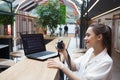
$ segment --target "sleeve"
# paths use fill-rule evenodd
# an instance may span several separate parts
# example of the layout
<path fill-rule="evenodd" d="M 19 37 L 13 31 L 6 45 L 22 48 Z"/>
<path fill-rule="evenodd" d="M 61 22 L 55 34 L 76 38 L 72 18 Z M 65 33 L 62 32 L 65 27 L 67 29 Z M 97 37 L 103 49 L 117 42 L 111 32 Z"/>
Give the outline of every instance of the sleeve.
<path fill-rule="evenodd" d="M 109 76 L 111 71 L 112 65 L 112 63 L 110 62 L 106 62 L 101 64 L 100 64 L 92 68 L 90 67 L 86 68 L 85 74 L 79 79 L 84 80 L 111 80 L 107 78 L 109 77 L 111 76 Z"/>

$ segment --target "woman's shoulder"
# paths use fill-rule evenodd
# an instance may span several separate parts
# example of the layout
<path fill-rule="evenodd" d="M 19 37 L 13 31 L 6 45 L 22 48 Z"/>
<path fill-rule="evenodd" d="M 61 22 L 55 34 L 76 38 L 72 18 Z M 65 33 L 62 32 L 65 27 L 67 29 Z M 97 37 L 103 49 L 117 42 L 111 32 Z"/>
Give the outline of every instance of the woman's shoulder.
<path fill-rule="evenodd" d="M 113 63 L 113 61 L 111 57 L 107 54 L 106 53 L 105 59 L 107 62 L 112 63 Z"/>
<path fill-rule="evenodd" d="M 102 54 L 101 57 L 102 60 L 101 61 L 109 63 L 113 63 L 113 62 L 112 58 L 108 55 L 106 48 L 101 54 Z"/>

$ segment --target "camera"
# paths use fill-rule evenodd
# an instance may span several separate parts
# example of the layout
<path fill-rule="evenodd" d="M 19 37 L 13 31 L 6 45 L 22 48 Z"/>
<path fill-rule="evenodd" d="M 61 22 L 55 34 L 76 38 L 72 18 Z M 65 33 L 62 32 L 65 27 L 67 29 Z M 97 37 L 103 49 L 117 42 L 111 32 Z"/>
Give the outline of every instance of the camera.
<path fill-rule="evenodd" d="M 60 50 L 64 49 L 63 42 L 62 40 L 58 40 L 57 45 L 57 49 Z"/>

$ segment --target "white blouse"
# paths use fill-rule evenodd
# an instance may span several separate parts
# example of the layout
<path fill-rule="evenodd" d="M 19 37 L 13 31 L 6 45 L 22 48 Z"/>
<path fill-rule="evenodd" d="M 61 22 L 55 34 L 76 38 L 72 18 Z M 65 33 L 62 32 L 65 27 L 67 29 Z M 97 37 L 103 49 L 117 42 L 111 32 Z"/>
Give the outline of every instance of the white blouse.
<path fill-rule="evenodd" d="M 78 77 L 80 77 L 80 80 L 111 80 L 111 70 L 113 62 L 110 56 L 108 55 L 107 50 L 108 49 L 105 49 L 99 54 L 93 58 L 89 61 L 90 57 L 94 50 L 92 49 L 94 48 L 89 48 L 91 49 L 87 49 L 89 50 L 85 53 L 86 54 L 76 60 L 75 63 L 76 61 L 76 65 Z"/>

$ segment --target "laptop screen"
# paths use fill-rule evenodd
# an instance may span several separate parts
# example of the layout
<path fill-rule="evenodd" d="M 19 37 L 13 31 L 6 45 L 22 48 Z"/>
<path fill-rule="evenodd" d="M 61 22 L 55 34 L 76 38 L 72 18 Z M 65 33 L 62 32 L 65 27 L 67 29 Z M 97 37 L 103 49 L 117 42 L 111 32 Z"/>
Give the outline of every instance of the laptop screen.
<path fill-rule="evenodd" d="M 36 53 L 37 52 L 46 51 L 45 44 L 43 36 L 43 34 L 21 34 L 21 37 L 22 41 L 25 54 L 25 55 L 30 54 Z"/>

